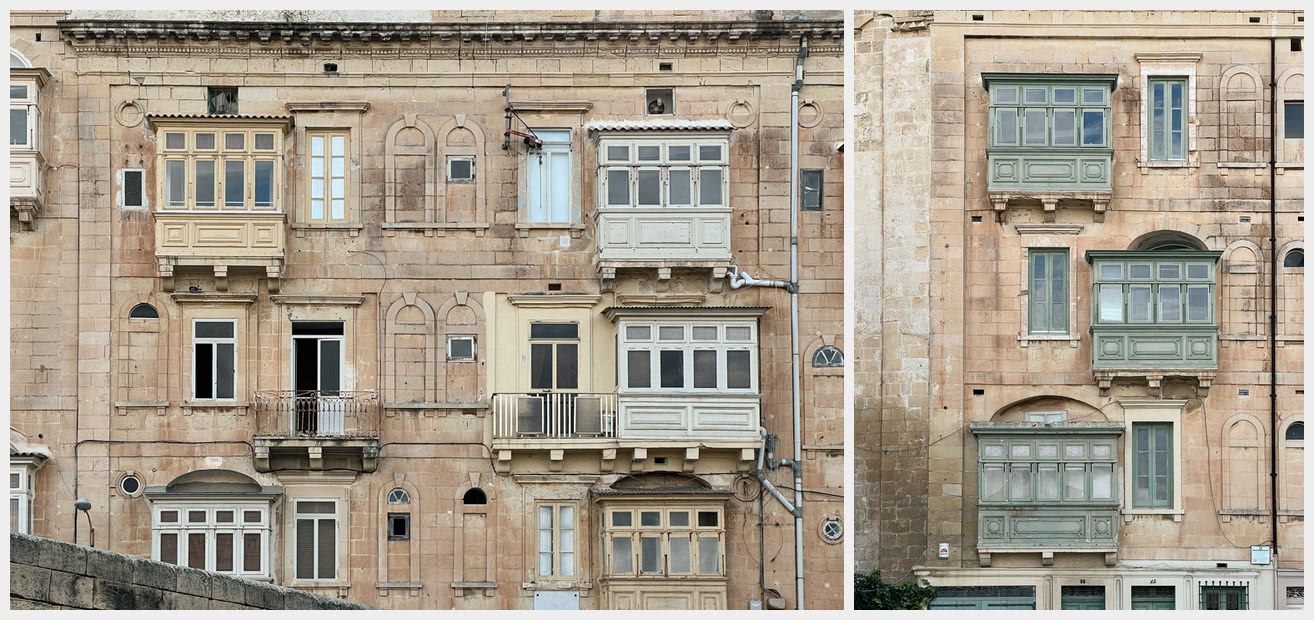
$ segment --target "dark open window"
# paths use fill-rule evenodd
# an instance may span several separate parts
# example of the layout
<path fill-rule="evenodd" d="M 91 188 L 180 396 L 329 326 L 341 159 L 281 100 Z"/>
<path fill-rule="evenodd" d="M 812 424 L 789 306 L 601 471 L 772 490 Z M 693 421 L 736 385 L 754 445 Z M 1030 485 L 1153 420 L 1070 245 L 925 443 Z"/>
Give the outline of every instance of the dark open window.
<path fill-rule="evenodd" d="M 147 303 L 139 303 L 130 310 L 129 318 L 138 319 L 159 319 L 158 311 L 151 305 Z"/>
<path fill-rule="evenodd" d="M 800 198 L 802 210 L 819 211 L 823 209 L 823 197 L 824 171 L 819 169 L 812 169 L 800 171 Z"/>
<path fill-rule="evenodd" d="M 388 513 L 387 518 L 388 536 L 388 540 L 410 540 L 410 513 Z"/>
<path fill-rule="evenodd" d="M 1283 264 L 1284 268 L 1303 268 L 1304 264 L 1303 250 L 1299 249 L 1293 249 L 1285 255 Z"/>
<path fill-rule="evenodd" d="M 464 505 L 482 505 L 487 504 L 487 498 L 485 493 L 479 488 L 472 488 L 465 493 L 462 500 Z"/>
<path fill-rule="evenodd" d="M 208 114 L 215 115 L 238 115 L 238 87 L 209 87 L 207 90 L 207 107 Z"/>

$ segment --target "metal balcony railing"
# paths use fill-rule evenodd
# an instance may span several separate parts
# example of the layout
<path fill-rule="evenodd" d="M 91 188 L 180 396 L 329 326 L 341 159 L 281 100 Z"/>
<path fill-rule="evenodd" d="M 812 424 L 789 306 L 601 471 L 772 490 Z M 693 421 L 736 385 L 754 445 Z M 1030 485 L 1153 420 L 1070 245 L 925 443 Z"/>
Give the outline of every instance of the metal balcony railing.
<path fill-rule="evenodd" d="M 373 391 L 267 391 L 256 393 L 256 402 L 258 434 L 266 436 L 309 437 L 377 437 L 379 433 L 379 412 L 377 394 Z"/>
<path fill-rule="evenodd" d="M 616 395 L 609 393 L 540 392 L 536 393 L 502 393 L 493 395 L 493 435 L 495 439 L 536 438 L 563 439 L 608 438 L 616 436 Z"/>

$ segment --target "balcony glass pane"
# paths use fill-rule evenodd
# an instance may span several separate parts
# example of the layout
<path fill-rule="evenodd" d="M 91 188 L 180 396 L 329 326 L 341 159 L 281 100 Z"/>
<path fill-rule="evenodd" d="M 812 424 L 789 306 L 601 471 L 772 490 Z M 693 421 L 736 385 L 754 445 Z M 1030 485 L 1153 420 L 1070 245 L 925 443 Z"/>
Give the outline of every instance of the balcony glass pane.
<path fill-rule="evenodd" d="M 1054 88 L 1052 92 L 1053 100 L 1053 104 L 1068 104 L 1076 102 L 1076 88 Z"/>
<path fill-rule="evenodd" d="M 1017 87 L 1011 86 L 1005 86 L 994 88 L 994 98 L 996 103 L 1003 104 L 1013 104 L 1018 102 L 1018 92 Z"/>
<path fill-rule="evenodd" d="M 675 162 L 686 162 L 692 160 L 692 153 L 690 145 L 668 145 L 668 161 Z"/>
<path fill-rule="evenodd" d="M 661 149 L 660 145 L 641 145 L 637 147 L 638 162 L 653 162 L 661 160 Z"/>
<path fill-rule="evenodd" d="M 254 137 L 254 147 L 258 150 L 273 150 L 274 146 L 274 134 L 268 133 L 256 133 Z M 341 139 L 340 136 L 339 138 L 335 138 L 335 140 Z"/>
<path fill-rule="evenodd" d="M 659 206 L 661 202 L 660 179 L 660 171 L 655 169 L 641 169 L 637 171 L 637 194 L 639 206 Z"/>
<path fill-rule="evenodd" d="M 698 152 L 699 162 L 718 162 L 723 160 L 723 150 L 721 145 L 699 145 Z"/>
<path fill-rule="evenodd" d="M 1013 145 L 1017 144 L 1017 133 L 1018 127 L 1017 110 L 1014 108 L 1004 108 L 995 110 L 995 143 L 1001 145 Z"/>
<path fill-rule="evenodd" d="M 245 162 L 240 160 L 227 160 L 225 164 L 224 192 L 226 206 L 240 206 L 244 204 L 245 182 L 244 184 Z"/>
<path fill-rule="evenodd" d="M 743 326 L 727 326 L 725 329 L 726 334 L 725 338 L 727 341 L 740 342 L 750 341 L 752 336 L 751 328 Z"/>
<path fill-rule="evenodd" d="M 578 389 L 578 345 L 571 343 L 560 343 L 556 345 L 556 387 L 560 389 Z"/>
<path fill-rule="evenodd" d="M 262 537 L 260 533 L 243 533 L 243 551 L 242 570 L 245 572 L 261 572 L 261 567 L 263 551 Z"/>
<path fill-rule="evenodd" d="M 240 150 L 244 149 L 244 144 L 245 134 L 241 133 L 226 133 L 224 139 L 226 149 L 235 150 Z"/>
<path fill-rule="evenodd" d="M 1053 141 L 1055 145 L 1067 145 L 1071 146 L 1076 144 L 1076 111 L 1071 109 L 1060 109 L 1053 112 L 1054 133 Z"/>
<path fill-rule="evenodd" d="M 688 169 L 671 169 L 668 174 L 669 182 L 668 193 L 668 204 L 673 205 L 692 205 L 692 171 Z"/>
<path fill-rule="evenodd" d="M 1187 286 L 1187 301 L 1186 305 L 1187 315 L 1187 320 L 1191 322 L 1209 322 L 1211 313 L 1210 310 L 1210 287 L 1206 286 Z"/>
<path fill-rule="evenodd" d="M 1060 499 L 1060 491 L 1058 463 L 1038 463 L 1037 478 L 1036 500 L 1043 501 L 1049 500 L 1054 501 Z"/>
<path fill-rule="evenodd" d="M 669 553 L 670 571 L 673 573 L 690 573 L 692 570 L 691 557 L 691 548 L 689 536 L 673 535 L 669 540 Z"/>
<path fill-rule="evenodd" d="M 1105 101 L 1105 93 L 1104 89 L 1098 88 L 1082 88 L 1082 103 L 1086 105 L 1097 104 L 1103 104 Z"/>
<path fill-rule="evenodd" d="M 207 568 L 206 563 L 207 534 L 203 533 L 189 533 L 187 536 L 187 566 L 203 570 Z"/>
<path fill-rule="evenodd" d="M 1179 285 L 1159 285 L 1158 289 L 1159 297 L 1159 322 L 1179 322 L 1182 320 L 1181 313 L 1181 290 Z"/>
<path fill-rule="evenodd" d="M 165 134 L 165 148 L 171 150 L 182 149 L 186 148 L 186 134 L 179 132 L 170 132 Z"/>
<path fill-rule="evenodd" d="M 627 388 L 651 388 L 651 351 L 627 351 Z"/>
<path fill-rule="evenodd" d="M 531 343 L 530 378 L 531 388 L 537 390 L 552 389 L 552 366 L 551 362 L 552 350 L 552 344 Z"/>
<path fill-rule="evenodd" d="M 1086 473 L 1083 465 L 1075 464 L 1064 464 L 1064 495 L 1065 499 L 1078 500 L 1086 499 Z"/>
<path fill-rule="evenodd" d="M 199 150 L 213 150 L 215 147 L 215 133 L 197 133 L 194 138 L 195 140 L 195 148 Z"/>
<path fill-rule="evenodd" d="M 652 574 L 662 572 L 661 561 L 661 539 L 657 537 L 644 536 L 640 538 L 641 545 L 640 550 L 640 572 L 644 574 Z"/>
<path fill-rule="evenodd" d="M 665 388 L 680 388 L 684 387 L 684 356 L 683 351 L 660 351 L 660 366 L 661 382 L 660 387 Z"/>
<path fill-rule="evenodd" d="M 215 571 L 220 572 L 232 572 L 235 554 L 234 543 L 234 534 L 229 532 L 215 533 Z"/>
<path fill-rule="evenodd" d="M 671 511 L 668 516 L 669 525 L 672 527 L 689 527 L 689 513 L 686 511 Z"/>
<path fill-rule="evenodd" d="M 11 132 L 10 145 L 26 145 L 28 137 L 28 113 L 26 107 L 10 109 L 10 130 Z"/>
<path fill-rule="evenodd" d="M 694 372 L 694 388 L 717 389 L 717 350 L 697 350 L 693 352 Z"/>
<path fill-rule="evenodd" d="M 719 553 L 720 547 L 718 538 L 713 536 L 701 536 L 698 540 L 699 568 L 699 574 L 720 574 Z"/>
<path fill-rule="evenodd" d="M 230 343 L 220 343 L 216 345 L 215 366 L 215 397 L 219 399 L 230 399 L 234 398 L 235 362 L 235 354 L 234 345 Z"/>
<path fill-rule="evenodd" d="M 1033 104 L 1045 104 L 1047 101 L 1047 89 L 1042 87 L 1029 87 L 1024 89 L 1024 103 Z"/>
<path fill-rule="evenodd" d="M 607 204 L 611 206 L 628 206 L 630 203 L 629 192 L 629 169 L 607 169 Z"/>
<path fill-rule="evenodd" d="M 1096 146 L 1104 144 L 1104 112 L 1101 110 L 1083 110 L 1082 115 L 1082 146 Z"/>
<path fill-rule="evenodd" d="M 165 190 L 167 205 L 172 206 L 183 206 L 186 201 L 186 179 L 185 160 L 166 160 L 165 165 Z"/>
<path fill-rule="evenodd" d="M 706 206 L 719 206 L 724 204 L 722 186 L 722 168 L 700 168 L 699 173 L 699 204 Z"/>
<path fill-rule="evenodd" d="M 550 216 L 553 222 L 562 223 L 572 222 L 572 207 L 570 199 L 571 182 L 570 175 L 570 152 L 554 152 L 549 155 L 550 195 Z"/>
<path fill-rule="evenodd" d="M 692 328 L 692 339 L 698 341 L 713 341 L 717 339 L 718 329 L 716 326 L 696 326 Z"/>
<path fill-rule="evenodd" d="M 197 206 L 213 206 L 215 202 L 215 162 L 211 160 L 203 160 L 199 159 L 194 161 L 195 184 L 196 202 Z"/>
<path fill-rule="evenodd" d="M 1107 284 L 1099 286 L 1099 321 L 1104 322 L 1123 322 L 1123 289 L 1121 285 L 1113 284 Z"/>
<path fill-rule="evenodd" d="M 988 465 L 983 468 L 982 475 L 981 491 L 983 501 L 997 502 L 1005 500 L 1005 474 L 1003 465 Z"/>
<path fill-rule="evenodd" d="M 651 340 L 651 327 L 645 325 L 633 326 L 627 326 L 625 333 L 627 341 L 646 341 Z"/>
<path fill-rule="evenodd" d="M 612 537 L 612 547 L 611 551 L 612 559 L 611 574 L 630 574 L 634 573 L 632 540 L 629 536 Z"/>
<path fill-rule="evenodd" d="M 751 389 L 752 385 L 751 360 L 751 351 L 727 351 L 726 355 L 727 361 L 727 389 Z"/>
<path fill-rule="evenodd" d="M 254 162 L 255 184 L 255 206 L 272 206 L 272 202 L 274 167 L 274 162 L 264 160 Z M 336 195 L 341 195 L 342 191 L 339 180 L 334 180 Z"/>
<path fill-rule="evenodd" d="M 1028 501 L 1032 495 L 1031 483 L 1032 477 L 1032 472 L 1029 464 L 1009 464 L 1009 498 L 1013 501 Z"/>
<path fill-rule="evenodd" d="M 1113 468 L 1113 464 L 1093 464 L 1092 469 L 1091 492 L 1091 499 L 1113 499 L 1112 490 Z"/>
<path fill-rule="evenodd" d="M 1024 112 L 1024 144 L 1040 146 L 1047 144 L 1046 110 L 1042 109 L 1026 109 Z"/>
<path fill-rule="evenodd" d="M 1147 323 L 1152 321 L 1152 290 L 1150 285 L 1133 285 L 1128 288 L 1128 321 L 1135 323 Z"/>
<path fill-rule="evenodd" d="M 625 145 L 609 145 L 606 149 L 606 161 L 611 162 L 629 162 L 629 147 Z"/>
<path fill-rule="evenodd" d="M 684 328 L 677 326 L 661 326 L 659 329 L 659 340 L 684 340 Z"/>

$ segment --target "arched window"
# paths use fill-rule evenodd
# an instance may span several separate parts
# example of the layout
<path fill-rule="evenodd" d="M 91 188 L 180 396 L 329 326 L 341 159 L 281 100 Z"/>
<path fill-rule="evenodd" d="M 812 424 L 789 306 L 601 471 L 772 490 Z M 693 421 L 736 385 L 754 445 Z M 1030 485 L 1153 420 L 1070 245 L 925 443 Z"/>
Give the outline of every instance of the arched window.
<path fill-rule="evenodd" d="M 151 305 L 147 303 L 139 303 L 130 310 L 129 317 L 133 319 L 159 319 L 158 311 Z"/>
<path fill-rule="evenodd" d="M 824 345 L 816 350 L 812 359 L 812 366 L 815 368 L 838 367 L 843 367 L 844 363 L 844 357 L 842 351 L 838 348 L 832 345 Z"/>
<path fill-rule="evenodd" d="M 487 504 L 487 498 L 485 493 L 479 488 L 472 488 L 465 493 L 462 500 L 464 505 L 482 505 Z"/>
<path fill-rule="evenodd" d="M 1283 263 L 1283 268 L 1303 268 L 1304 264 L 1303 249 L 1293 249 L 1286 254 Z"/>
<path fill-rule="evenodd" d="M 1303 441 L 1303 422 L 1295 422 L 1286 429 L 1284 437 L 1288 441 Z"/>
<path fill-rule="evenodd" d="M 393 505 L 402 505 L 410 503 L 410 496 L 406 490 L 399 488 L 395 488 L 388 494 L 387 503 Z"/>
<path fill-rule="evenodd" d="M 10 68 L 30 68 L 31 66 L 30 62 L 19 52 L 17 50 L 11 49 L 9 57 L 10 59 Z"/>
<path fill-rule="evenodd" d="M 1175 231 L 1155 231 L 1139 238 L 1132 244 L 1130 249 L 1146 251 L 1158 251 L 1203 250 L 1208 249 L 1199 240 L 1187 234 Z"/>

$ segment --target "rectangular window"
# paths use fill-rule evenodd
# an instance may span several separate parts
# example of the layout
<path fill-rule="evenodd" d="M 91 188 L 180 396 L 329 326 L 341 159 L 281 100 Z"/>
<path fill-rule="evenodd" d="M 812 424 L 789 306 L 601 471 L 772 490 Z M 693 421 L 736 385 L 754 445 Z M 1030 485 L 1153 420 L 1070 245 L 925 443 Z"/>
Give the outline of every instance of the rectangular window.
<path fill-rule="evenodd" d="M 1284 101 L 1284 139 L 1303 139 L 1303 101 Z"/>
<path fill-rule="evenodd" d="M 182 160 L 172 160 L 165 160 L 165 184 L 164 191 L 166 198 L 166 205 L 171 206 L 184 206 L 186 202 L 186 162 Z"/>
<path fill-rule="evenodd" d="M 138 169 L 125 169 L 121 171 L 122 175 L 121 179 L 122 189 L 122 207 L 144 207 L 145 203 L 144 170 Z"/>
<path fill-rule="evenodd" d="M 665 507 L 644 505 L 623 509 L 610 509 L 610 518 L 604 523 L 605 539 L 610 541 L 610 560 L 606 563 L 608 575 L 636 575 L 643 577 L 661 578 L 677 575 L 694 575 L 717 576 L 723 574 L 724 534 L 720 508 L 679 506 Z M 640 512 L 637 524 L 634 518 L 634 511 Z M 691 519 L 691 513 L 697 512 L 697 520 Z"/>
<path fill-rule="evenodd" d="M 280 185 L 279 170 L 282 164 L 278 149 L 278 139 L 275 133 L 231 126 L 230 131 L 184 128 L 158 131 L 157 139 L 163 146 L 158 164 L 161 170 L 156 183 L 164 207 L 175 208 L 213 209 L 217 204 L 229 211 L 255 208 L 265 210 L 279 207 Z"/>
<path fill-rule="evenodd" d="M 574 222 L 571 130 L 531 130 L 542 142 L 541 148 L 526 155 L 525 161 L 526 195 L 525 216 L 530 223 L 549 224 L 569 224 Z"/>
<path fill-rule="evenodd" d="M 1068 251 L 1064 249 L 1031 249 L 1030 254 L 1030 280 L 1028 296 L 1030 309 L 1028 326 L 1030 334 L 1067 334 L 1069 327 L 1069 286 Z"/>
<path fill-rule="evenodd" d="M 310 165 L 309 180 L 309 221 L 314 222 L 343 222 L 346 218 L 347 156 L 348 133 L 341 131 L 308 132 L 310 144 L 309 161 Z"/>
<path fill-rule="evenodd" d="M 1187 78 L 1150 78 L 1148 82 L 1149 94 L 1149 144 L 1151 161 L 1184 161 L 1186 157 L 1186 102 Z"/>
<path fill-rule="evenodd" d="M 475 336 L 448 336 L 447 361 L 470 362 L 475 361 L 476 357 L 476 345 Z"/>
<path fill-rule="evenodd" d="M 1048 149 L 1108 149 L 1107 133 L 1110 110 L 1107 94 L 1110 86 L 1080 86 L 1076 84 L 1056 84 L 1044 83 L 1022 84 L 995 81 L 990 84 L 990 146 L 1029 150 Z M 1037 83 L 1042 79 L 1049 83 L 1049 76 L 1038 76 Z"/>
<path fill-rule="evenodd" d="M 216 188 L 215 165 L 215 160 L 209 159 L 195 159 L 194 163 L 195 203 L 197 207 L 213 207 L 215 203 Z"/>
<path fill-rule="evenodd" d="M 235 330 L 236 322 L 231 320 L 195 320 L 194 324 L 193 341 L 193 400 L 233 400 L 234 394 L 236 360 L 235 349 L 236 345 Z"/>
<path fill-rule="evenodd" d="M 1214 300 L 1214 264 L 1186 259 L 1185 266 L 1183 260 L 1187 253 L 1180 253 L 1150 260 L 1108 257 L 1093 259 L 1093 268 L 1096 278 L 1096 323 L 1119 323 L 1181 325 L 1185 323 L 1211 324 L 1215 321 Z"/>
<path fill-rule="evenodd" d="M 622 325 L 617 358 L 621 361 L 620 376 L 624 377 L 624 389 L 725 391 L 750 391 L 756 388 L 755 352 L 757 347 L 753 328 L 746 324 L 708 325 L 706 320 L 679 323 L 664 321 L 626 322 Z"/>
<path fill-rule="evenodd" d="M 207 87 L 207 113 L 211 115 L 238 115 L 238 87 Z"/>
<path fill-rule="evenodd" d="M 578 390 L 578 325 L 574 323 L 535 323 L 530 326 L 530 380 L 531 390 Z"/>
<path fill-rule="evenodd" d="M 1132 506 L 1136 508 L 1170 508 L 1174 505 L 1172 423 L 1166 422 L 1135 422 L 1132 426 L 1134 453 L 1132 457 L 1133 483 Z"/>
<path fill-rule="evenodd" d="M 295 505 L 295 578 L 299 580 L 329 580 L 337 578 L 337 502 L 333 500 L 296 500 Z"/>
<path fill-rule="evenodd" d="M 224 160 L 224 206 L 243 206 L 245 202 L 245 160 Z"/>
<path fill-rule="evenodd" d="M 1248 609 L 1247 585 L 1200 585 L 1200 610 L 1244 610 Z"/>
<path fill-rule="evenodd" d="M 401 541 L 410 540 L 410 513 L 388 513 L 387 518 L 387 536 L 389 541 Z"/>
<path fill-rule="evenodd" d="M 11 147 L 16 146 L 30 146 L 29 133 L 29 117 L 27 106 L 11 107 L 10 114 L 10 130 L 11 134 L 10 143 Z"/>
<path fill-rule="evenodd" d="M 1072 504 L 1082 506 L 1097 503 L 1111 504 L 1115 502 L 1112 491 L 1112 473 L 1116 461 L 1115 436 L 1087 437 L 1063 433 L 1067 421 L 1043 422 L 1028 418 L 1028 422 L 1035 424 L 1043 423 L 1053 427 L 1053 434 L 1008 436 L 982 435 L 979 456 L 980 500 L 982 504 L 1053 505 Z"/>
<path fill-rule="evenodd" d="M 824 171 L 816 169 L 800 171 L 800 208 L 803 210 L 820 211 L 823 207 Z"/>
<path fill-rule="evenodd" d="M 472 157 L 464 156 L 459 157 L 448 157 L 447 162 L 447 181 L 453 183 L 468 183 L 474 181 L 475 177 L 475 162 Z"/>
<path fill-rule="evenodd" d="M 153 506 L 152 534 L 153 540 L 152 558 L 158 561 L 216 572 L 251 577 L 267 577 L 270 572 L 266 561 L 271 530 L 268 503 L 251 501 L 241 502 L 226 501 L 182 504 L 157 504 Z M 247 515 L 239 524 L 234 517 L 234 505 Z M 179 519 L 180 514 L 186 514 L 186 519 Z"/>
<path fill-rule="evenodd" d="M 1105 586 L 1063 585 L 1061 589 L 1061 610 L 1106 610 L 1105 593 Z"/>
<path fill-rule="evenodd" d="M 1143 585 L 1132 585 L 1131 591 L 1130 609 L 1135 610 L 1172 610 L 1176 609 L 1175 586 Z"/>
<path fill-rule="evenodd" d="M 25 466 L 19 466 L 11 465 L 9 490 L 10 506 L 10 532 L 32 534 L 32 517 L 31 510 L 33 495 L 32 472 Z"/>
<path fill-rule="evenodd" d="M 600 163 L 598 173 L 599 205 L 605 208 L 635 207 L 652 208 L 669 207 L 726 206 L 727 155 L 728 144 L 725 139 L 700 140 L 691 138 L 644 139 L 624 138 L 605 138 L 599 142 Z M 820 208 L 820 171 L 809 170 L 800 175 L 801 180 L 817 188 L 814 208 Z"/>
<path fill-rule="evenodd" d="M 541 504 L 538 508 L 538 531 L 539 535 L 538 558 L 538 576 L 543 577 L 573 577 L 575 573 L 575 506 L 571 504 Z"/>

